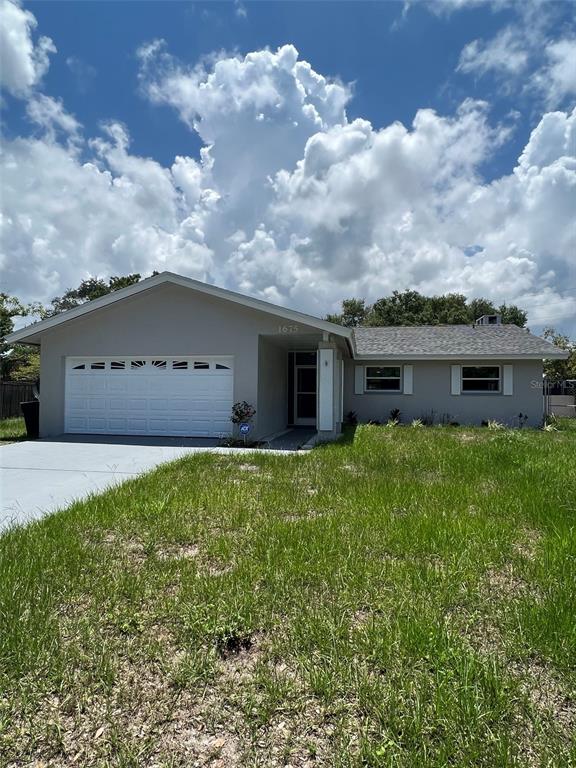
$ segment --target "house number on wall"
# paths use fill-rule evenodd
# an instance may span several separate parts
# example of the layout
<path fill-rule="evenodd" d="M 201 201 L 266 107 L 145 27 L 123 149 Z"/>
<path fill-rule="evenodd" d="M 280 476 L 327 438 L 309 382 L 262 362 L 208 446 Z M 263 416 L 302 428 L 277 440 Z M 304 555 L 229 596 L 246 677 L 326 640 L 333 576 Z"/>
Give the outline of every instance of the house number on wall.
<path fill-rule="evenodd" d="M 291 324 L 293 325 L 280 325 L 278 328 L 278 332 L 282 334 L 289 334 L 298 333 L 300 328 L 296 325 Z"/>

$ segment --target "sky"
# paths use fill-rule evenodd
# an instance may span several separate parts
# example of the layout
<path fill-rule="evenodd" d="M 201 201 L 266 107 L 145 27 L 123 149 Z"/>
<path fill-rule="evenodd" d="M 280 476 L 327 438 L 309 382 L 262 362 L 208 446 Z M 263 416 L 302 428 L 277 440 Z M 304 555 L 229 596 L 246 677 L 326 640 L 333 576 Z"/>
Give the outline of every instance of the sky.
<path fill-rule="evenodd" d="M 318 315 L 336 310 L 343 298 L 358 296 L 370 301 L 408 287 L 429 295 L 456 292 L 519 305 L 528 311 L 530 327 L 538 332 L 550 325 L 576 337 L 576 4 L 559 0 L 446 0 L 382 2 L 80 2 L 0 2 L 1 194 L 0 289 L 27 301 L 47 301 L 86 278 L 169 270 Z"/>

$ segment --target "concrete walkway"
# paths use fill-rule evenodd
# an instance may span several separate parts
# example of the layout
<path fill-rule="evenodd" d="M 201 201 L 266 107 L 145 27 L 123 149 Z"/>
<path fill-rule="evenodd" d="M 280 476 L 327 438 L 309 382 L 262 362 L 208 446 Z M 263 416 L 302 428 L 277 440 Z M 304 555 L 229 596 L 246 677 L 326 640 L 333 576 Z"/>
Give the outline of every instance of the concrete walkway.
<path fill-rule="evenodd" d="M 72 502 L 153 469 L 159 465 L 191 454 L 206 452 L 237 454 L 255 450 L 219 447 L 217 440 L 202 438 L 166 438 L 63 435 L 57 438 L 15 443 L 0 447 L 0 530 L 14 524 L 24 524 L 67 506 Z M 297 448 L 288 433 L 268 443 L 275 453 L 293 453 Z"/>

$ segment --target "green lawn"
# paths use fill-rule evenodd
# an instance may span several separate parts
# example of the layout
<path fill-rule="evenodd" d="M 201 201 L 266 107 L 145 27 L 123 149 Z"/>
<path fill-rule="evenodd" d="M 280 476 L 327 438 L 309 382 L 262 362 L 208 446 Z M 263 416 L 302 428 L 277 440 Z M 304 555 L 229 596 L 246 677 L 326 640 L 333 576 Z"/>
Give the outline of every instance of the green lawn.
<path fill-rule="evenodd" d="M 183 460 L 0 539 L 0 765 L 93 766 L 221 766 L 386 766 L 393 767 L 576 766 L 576 430 L 554 432 L 362 426 L 341 442 L 301 455 L 203 455 Z"/>
<path fill-rule="evenodd" d="M 26 430 L 23 417 L 12 417 L 14 418 L 0 419 L 0 445 L 5 443 L 18 441 L 26 439 Z"/>

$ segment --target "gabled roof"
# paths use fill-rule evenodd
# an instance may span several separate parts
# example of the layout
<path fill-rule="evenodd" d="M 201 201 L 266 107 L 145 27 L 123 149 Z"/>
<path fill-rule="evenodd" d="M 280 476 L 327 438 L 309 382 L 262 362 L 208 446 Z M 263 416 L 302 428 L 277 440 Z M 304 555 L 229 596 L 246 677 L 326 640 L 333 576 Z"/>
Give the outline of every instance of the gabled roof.
<path fill-rule="evenodd" d="M 41 334 L 57 326 L 88 314 L 122 300 L 163 284 L 170 283 L 194 290 L 204 294 L 239 304 L 243 306 L 275 315 L 289 321 L 301 323 L 349 339 L 351 335 L 351 329 L 296 311 L 212 285 L 166 271 L 122 289 L 118 290 L 47 319 L 22 328 L 6 337 L 7 343 L 26 342 L 39 344 Z"/>
<path fill-rule="evenodd" d="M 545 340 L 532 334 L 527 330 L 514 325 L 438 325 L 436 326 L 397 326 L 366 328 L 355 328 L 353 335 L 354 357 L 362 359 L 378 358 L 395 359 L 512 359 L 516 358 L 531 359 L 558 358 L 563 360 L 569 355 Z"/>

